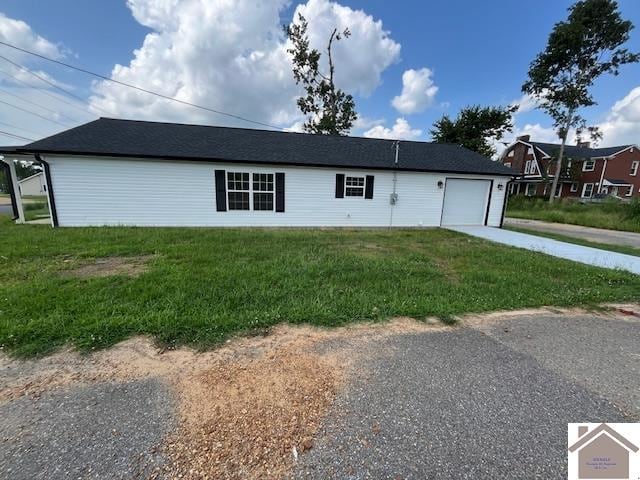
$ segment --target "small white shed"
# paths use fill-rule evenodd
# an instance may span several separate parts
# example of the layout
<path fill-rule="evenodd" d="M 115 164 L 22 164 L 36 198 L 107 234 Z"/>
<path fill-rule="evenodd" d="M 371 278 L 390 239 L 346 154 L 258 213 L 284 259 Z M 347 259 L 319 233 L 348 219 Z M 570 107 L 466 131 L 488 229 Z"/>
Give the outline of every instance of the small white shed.
<path fill-rule="evenodd" d="M 30 196 L 41 196 L 46 195 L 46 184 L 45 177 L 43 172 L 39 172 L 37 173 L 19 181 L 18 180 L 18 185 L 21 197 Z"/>
<path fill-rule="evenodd" d="M 242 226 L 297 227 L 428 227 L 446 225 L 502 225 L 507 185 L 515 173 L 510 168 L 457 145 L 219 127 L 102 118 L 22 147 L 21 152 L 30 152 L 44 168 L 54 226 L 100 226 L 104 225 L 237 227 Z"/>

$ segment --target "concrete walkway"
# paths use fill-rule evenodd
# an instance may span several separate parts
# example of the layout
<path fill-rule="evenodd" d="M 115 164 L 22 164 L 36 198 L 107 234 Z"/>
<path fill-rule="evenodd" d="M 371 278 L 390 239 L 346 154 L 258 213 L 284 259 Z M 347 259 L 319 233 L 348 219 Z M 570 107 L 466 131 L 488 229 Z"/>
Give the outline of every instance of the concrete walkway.
<path fill-rule="evenodd" d="M 628 246 L 640 248 L 640 233 L 602 229 L 568 224 L 546 222 L 537 220 L 522 219 L 516 218 L 505 218 L 505 226 L 529 229 L 537 231 L 559 234 L 594 242 L 615 245 Z"/>
<path fill-rule="evenodd" d="M 451 230 L 511 246 L 544 253 L 550 255 L 582 263 L 605 268 L 625 270 L 640 275 L 640 257 L 597 249 L 559 241 L 551 239 L 497 228 L 480 226 L 462 226 L 458 227 L 447 227 Z"/>

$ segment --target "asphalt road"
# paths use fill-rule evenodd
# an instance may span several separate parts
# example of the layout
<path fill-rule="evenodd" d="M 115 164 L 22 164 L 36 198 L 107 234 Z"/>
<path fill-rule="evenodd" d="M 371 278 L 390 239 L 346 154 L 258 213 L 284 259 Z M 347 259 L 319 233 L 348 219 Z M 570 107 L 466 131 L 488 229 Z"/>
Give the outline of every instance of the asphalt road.
<path fill-rule="evenodd" d="M 104 383 L 45 394 L 40 398 L 23 397 L 0 406 L 0 478 L 13 480 L 56 479 L 120 479 L 147 478 L 156 466 L 165 462 L 157 448 L 173 424 L 172 400 L 170 390 L 156 379 L 121 383 Z"/>
<path fill-rule="evenodd" d="M 311 450 L 301 456 L 291 477 L 321 479 L 563 479 L 567 477 L 567 422 L 617 422 L 640 421 L 640 317 L 587 314 L 576 315 L 543 313 L 470 321 L 456 328 L 398 335 L 369 344 L 370 354 L 353 358 L 366 358 L 340 393 L 324 419 Z M 50 391 L 38 398 L 22 397 L 0 404 L 0 479 L 143 478 L 165 459 L 157 448 L 176 423 L 175 403 L 170 389 L 160 380 L 150 379 L 116 383 L 97 383 Z M 329 342 L 320 348 L 336 348 Z"/>
<path fill-rule="evenodd" d="M 640 323 L 585 316 L 581 317 L 532 316 L 516 318 L 484 327 L 466 327 L 447 332 L 404 335 L 376 347 L 383 352 L 390 348 L 392 353 L 378 357 L 368 368 L 368 373 L 349 386 L 341 395 L 324 423 L 313 450 L 303 457 L 295 474 L 295 478 L 386 479 L 507 479 L 567 479 L 567 422 L 629 422 L 639 411 L 636 397 L 629 399 L 628 392 L 640 393 Z"/>
<path fill-rule="evenodd" d="M 628 246 L 640 248 L 640 233 L 609 230 L 575 225 L 555 223 L 533 220 L 513 218 L 505 218 L 505 226 L 510 226 L 543 232 L 560 234 L 593 242 L 614 245 Z"/>
<path fill-rule="evenodd" d="M 11 215 L 12 213 L 12 207 L 13 206 L 9 205 L 0 204 L 0 215 Z"/>

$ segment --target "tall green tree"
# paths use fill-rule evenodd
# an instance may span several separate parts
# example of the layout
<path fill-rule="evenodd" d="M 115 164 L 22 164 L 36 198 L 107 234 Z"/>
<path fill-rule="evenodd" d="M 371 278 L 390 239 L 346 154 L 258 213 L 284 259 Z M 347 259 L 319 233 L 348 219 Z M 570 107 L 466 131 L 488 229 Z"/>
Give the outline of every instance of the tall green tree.
<path fill-rule="evenodd" d="M 304 130 L 310 133 L 346 135 L 357 118 L 357 114 L 355 110 L 355 102 L 352 96 L 337 88 L 334 82 L 335 66 L 332 54 L 332 48 L 334 43 L 350 36 L 350 31 L 346 29 L 339 33 L 335 27 L 329 38 L 326 50 L 328 61 L 328 73 L 323 73 L 320 66 L 321 54 L 318 50 L 311 48 L 307 32 L 308 28 L 308 21 L 299 13 L 298 22 L 285 27 L 285 31 L 293 46 L 286 51 L 291 54 L 293 62 L 293 74 L 297 84 L 302 84 L 306 94 L 297 99 L 297 104 L 302 113 L 308 117 L 304 125 Z"/>
<path fill-rule="evenodd" d="M 512 116 L 518 106 L 500 107 L 482 107 L 478 105 L 474 105 L 463 108 L 454 120 L 445 115 L 435 122 L 431 131 L 433 141 L 440 143 L 452 143 L 461 145 L 488 157 L 495 155 L 496 151 L 492 145 L 492 141 L 499 141 L 507 132 L 511 132 L 513 128 Z"/>
<path fill-rule="evenodd" d="M 579 109 L 597 104 L 589 90 L 596 79 L 606 73 L 617 75 L 622 65 L 639 61 L 640 55 L 621 47 L 628 39 L 633 26 L 630 21 L 622 19 L 615 0 L 580 0 L 570 7 L 567 20 L 556 23 L 550 35 L 545 50 L 539 54 L 531 64 L 528 74 L 528 80 L 522 85 L 522 91 L 538 99 L 540 108 L 553 118 L 554 126 L 561 141 L 549 202 L 553 201 L 563 163 L 565 146 L 570 129 L 575 128 L 579 136 L 587 132 L 596 139 L 598 131 L 592 127 L 587 127 L 585 119 L 579 114 Z"/>

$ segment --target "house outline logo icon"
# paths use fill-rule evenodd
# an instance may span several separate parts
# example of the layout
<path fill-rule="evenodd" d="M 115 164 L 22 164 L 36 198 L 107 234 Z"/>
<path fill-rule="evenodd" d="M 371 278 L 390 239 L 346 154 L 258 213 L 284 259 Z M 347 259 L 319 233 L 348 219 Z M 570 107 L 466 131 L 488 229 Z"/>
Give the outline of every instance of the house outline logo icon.
<path fill-rule="evenodd" d="M 589 431 L 589 427 L 585 425 L 577 425 L 578 439 L 568 449 L 570 453 L 577 453 L 578 471 L 577 479 L 630 479 L 630 462 L 631 456 L 639 451 L 639 447 L 604 422 Z M 569 461 L 573 460 L 570 455 Z"/>

